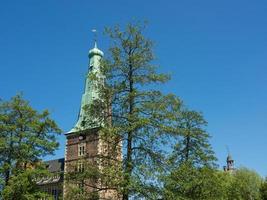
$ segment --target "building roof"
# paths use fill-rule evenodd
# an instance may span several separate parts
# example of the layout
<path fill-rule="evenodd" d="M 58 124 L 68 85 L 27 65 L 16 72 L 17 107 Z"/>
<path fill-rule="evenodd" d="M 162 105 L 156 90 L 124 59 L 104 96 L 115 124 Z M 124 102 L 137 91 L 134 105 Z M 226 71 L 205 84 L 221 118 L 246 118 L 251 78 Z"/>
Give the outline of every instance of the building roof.
<path fill-rule="evenodd" d="M 43 162 L 46 164 L 46 165 L 49 172 L 52 173 L 52 174 L 48 176 L 42 177 L 37 178 L 36 181 L 37 185 L 42 186 L 42 185 L 53 184 L 58 183 L 63 181 L 64 165 L 64 158 L 60 158 L 60 159 L 51 160 Z"/>
<path fill-rule="evenodd" d="M 101 58 L 102 58 L 104 54 L 101 50 L 97 48 L 97 45 L 95 41 L 95 45 L 94 48 L 89 51 L 89 69 L 86 77 L 84 93 L 82 95 L 81 104 L 77 122 L 76 123 L 74 127 L 68 132 L 65 135 L 78 132 L 89 129 L 98 127 L 101 125 L 97 122 L 98 120 L 94 117 L 89 114 L 89 113 L 85 111 L 85 107 L 93 104 L 95 100 L 100 98 L 100 92 L 99 87 L 96 87 L 96 84 L 103 84 L 104 86 L 104 81 L 100 81 L 105 79 L 100 69 L 101 62 Z M 90 78 L 93 73 L 94 77 L 98 78 L 97 80 Z"/>
<path fill-rule="evenodd" d="M 45 164 L 47 164 L 47 169 L 50 170 L 48 171 L 52 173 L 59 172 L 64 172 L 64 163 L 65 159 L 64 158 L 60 158 L 60 159 L 51 160 L 47 161 L 45 161 Z"/>
<path fill-rule="evenodd" d="M 95 55 L 98 55 L 102 57 L 104 56 L 104 54 L 101 50 L 97 48 L 97 43 L 95 42 L 94 48 L 89 51 L 89 58 L 90 58 Z"/>
<path fill-rule="evenodd" d="M 228 161 L 233 161 L 232 156 L 229 154 L 228 153 L 227 160 Z"/>

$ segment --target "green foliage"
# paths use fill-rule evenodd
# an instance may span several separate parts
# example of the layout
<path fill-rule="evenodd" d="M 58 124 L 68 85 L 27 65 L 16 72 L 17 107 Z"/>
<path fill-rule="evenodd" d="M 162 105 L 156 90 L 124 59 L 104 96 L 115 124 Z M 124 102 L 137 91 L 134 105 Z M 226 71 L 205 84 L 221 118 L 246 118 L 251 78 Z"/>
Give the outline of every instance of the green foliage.
<path fill-rule="evenodd" d="M 9 101 L 1 101 L 0 104 L 0 177 L 2 185 L 3 194 L 8 195 L 16 195 L 10 190 L 16 188 L 17 191 L 25 192 L 29 191 L 25 187 L 31 186 L 31 182 L 29 182 L 30 172 L 38 173 L 38 169 L 34 170 L 24 171 L 30 168 L 34 168 L 36 164 L 40 161 L 41 157 L 51 154 L 58 147 L 58 143 L 56 141 L 56 135 L 61 132 L 54 121 L 50 119 L 48 111 L 38 112 L 31 107 L 28 102 L 23 99 L 21 95 L 17 95 Z M 31 191 L 35 191 L 35 188 L 27 188 Z M 26 198 L 28 194 L 25 194 L 22 198 Z"/>
<path fill-rule="evenodd" d="M 170 161 L 174 163 L 175 167 L 181 163 L 188 162 L 196 166 L 213 166 L 216 159 L 209 143 L 209 134 L 205 130 L 207 123 L 200 112 L 192 111 L 187 109 L 183 109 L 175 112 L 176 118 L 177 116 L 176 122 L 177 120 L 176 128 L 173 136 L 176 142 L 172 153 L 170 157 Z"/>
<path fill-rule="evenodd" d="M 36 177 L 40 177 L 46 175 L 47 175 L 47 171 L 39 169 L 28 169 L 20 173 L 16 174 L 15 174 L 11 176 L 7 186 L 5 188 L 3 192 L 3 199 L 8 200 L 34 200 L 42 198 L 46 198 L 47 200 L 51 199 L 52 200 L 47 194 L 41 191 L 40 190 L 34 181 Z"/>
<path fill-rule="evenodd" d="M 237 200 L 260 200 L 260 189 L 262 182 L 262 180 L 260 176 L 254 171 L 250 170 L 246 168 L 240 168 L 234 172 L 228 193 L 228 199 Z"/>
<path fill-rule="evenodd" d="M 231 173 L 218 170 L 207 167 L 202 167 L 198 168 L 189 163 L 183 163 L 169 174 L 164 180 L 164 190 L 163 195 L 166 200 L 172 199 L 183 200 L 196 200 L 194 199 L 203 200 L 257 200 L 264 199 L 263 193 L 260 193 L 260 188 L 263 188 L 262 181 L 261 177 L 255 172 L 244 168 L 239 169 Z"/>
<path fill-rule="evenodd" d="M 124 31 L 118 26 L 111 28 L 105 30 L 115 44 L 109 49 L 110 57 L 103 61 L 103 70 L 106 77 L 106 89 L 105 96 L 109 97 L 106 101 L 111 103 L 112 111 L 112 124 L 107 127 L 111 134 L 115 134 L 120 137 L 125 150 L 125 154 L 123 158 L 123 180 L 120 187 L 123 195 L 123 199 L 128 199 L 130 195 L 140 198 L 142 197 L 151 198 L 157 190 L 155 185 L 156 175 L 163 163 L 162 144 L 166 131 L 165 127 L 168 126 L 168 120 L 167 112 L 170 100 L 169 96 L 164 96 L 161 92 L 148 85 L 159 83 L 163 83 L 170 78 L 166 75 L 157 73 L 156 66 L 151 64 L 154 57 L 152 50 L 153 43 L 142 34 L 144 30 L 145 26 L 138 24 L 128 24 Z"/>
<path fill-rule="evenodd" d="M 165 178 L 164 193 L 164 199 L 169 200 L 191 200 L 189 199 L 207 200 L 222 199 L 224 188 L 221 180 L 222 176 L 217 170 L 210 168 L 206 167 L 198 168 L 194 167 L 191 163 L 182 163 L 178 168 L 171 172 L 171 174 Z"/>
<path fill-rule="evenodd" d="M 267 178 L 265 178 L 264 182 L 262 182 L 260 189 L 261 199 L 263 200 L 267 200 Z"/>
<path fill-rule="evenodd" d="M 206 200 L 222 199 L 225 195 L 222 181 L 224 178 L 218 170 L 215 167 L 216 158 L 209 143 L 209 135 L 205 130 L 207 123 L 204 119 L 201 113 L 189 110 L 183 107 L 178 109 L 172 109 L 174 117 L 173 122 L 173 129 L 172 136 L 173 146 L 171 154 L 168 155 L 168 163 L 166 166 L 166 170 L 161 173 L 164 185 L 163 192 L 164 199 L 176 199 L 187 200 L 191 199 Z"/>

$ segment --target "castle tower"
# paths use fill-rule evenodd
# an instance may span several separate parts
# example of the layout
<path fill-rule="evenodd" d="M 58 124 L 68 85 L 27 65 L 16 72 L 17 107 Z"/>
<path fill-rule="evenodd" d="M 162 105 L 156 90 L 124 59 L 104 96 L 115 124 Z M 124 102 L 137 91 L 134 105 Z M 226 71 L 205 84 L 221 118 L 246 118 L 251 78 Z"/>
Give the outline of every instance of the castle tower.
<path fill-rule="evenodd" d="M 104 77 L 101 73 L 100 68 L 101 59 L 104 55 L 102 51 L 97 48 L 96 41 L 94 47 L 94 48 L 89 51 L 89 64 L 88 73 L 86 77 L 84 92 L 82 96 L 81 104 L 77 122 L 73 128 L 66 134 L 65 165 L 65 174 L 76 172 L 78 173 L 83 171 L 86 164 L 90 163 L 89 164 L 96 167 L 101 168 L 101 167 L 98 161 L 99 154 L 101 154 L 103 150 L 106 143 L 101 140 L 99 136 L 101 124 L 94 119 L 86 112 L 84 108 L 88 106 L 92 106 L 94 101 L 100 98 L 99 92 L 99 84 L 104 84 Z M 66 180 L 64 183 L 64 198 L 70 189 L 68 188 L 72 188 L 79 187 L 83 191 L 92 192 L 92 193 L 99 190 L 99 180 L 91 181 L 93 179 L 69 184 Z M 105 191 L 101 190 L 98 195 L 100 199 L 108 197 L 108 199 L 119 199 L 112 196 L 113 194 L 114 196 L 116 192 Z M 91 78 L 92 73 L 99 78 L 97 80 Z M 86 123 L 89 121 L 93 122 L 95 123 Z"/>
<path fill-rule="evenodd" d="M 235 170 L 234 165 L 234 161 L 231 155 L 230 154 L 229 152 L 226 160 L 226 164 L 228 165 L 224 166 L 224 171 L 228 171 L 231 172 Z"/>

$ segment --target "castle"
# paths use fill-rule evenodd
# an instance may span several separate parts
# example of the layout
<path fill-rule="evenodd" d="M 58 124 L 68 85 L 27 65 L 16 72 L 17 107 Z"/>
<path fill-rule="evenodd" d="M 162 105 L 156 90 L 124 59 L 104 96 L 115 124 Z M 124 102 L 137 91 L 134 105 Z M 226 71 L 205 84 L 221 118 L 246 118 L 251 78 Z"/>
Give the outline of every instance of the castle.
<path fill-rule="evenodd" d="M 91 192 L 95 192 L 97 187 L 99 190 L 99 180 L 93 181 L 84 180 L 70 185 L 66 182 L 64 175 L 71 172 L 83 172 L 86 163 L 96 164 L 100 169 L 101 167 L 96 161 L 97 156 L 105 151 L 105 143 L 99 136 L 99 127 L 97 124 L 91 125 L 86 124 L 85 120 L 91 117 L 85 112 L 84 108 L 87 106 L 92 105 L 94 100 L 100 98 L 98 88 L 93 80 L 90 79 L 90 73 L 93 73 L 100 77 L 102 76 L 100 68 L 101 59 L 104 54 L 97 46 L 96 41 L 94 48 L 89 51 L 89 67 L 85 83 L 85 87 L 81 102 L 80 110 L 77 122 L 73 128 L 69 132 L 65 133 L 66 139 L 65 158 L 54 160 L 46 161 L 47 168 L 53 175 L 52 177 L 40 179 L 37 183 L 42 189 L 44 191 L 52 195 L 54 200 L 60 199 L 68 194 L 68 186 Z M 105 189 L 97 191 L 99 199 L 120 199 L 116 190 Z M 225 172 L 231 173 L 235 170 L 234 165 L 234 161 L 229 153 L 226 161 L 227 165 L 223 168 Z M 119 149 L 119 157 L 121 157 L 121 149 Z"/>

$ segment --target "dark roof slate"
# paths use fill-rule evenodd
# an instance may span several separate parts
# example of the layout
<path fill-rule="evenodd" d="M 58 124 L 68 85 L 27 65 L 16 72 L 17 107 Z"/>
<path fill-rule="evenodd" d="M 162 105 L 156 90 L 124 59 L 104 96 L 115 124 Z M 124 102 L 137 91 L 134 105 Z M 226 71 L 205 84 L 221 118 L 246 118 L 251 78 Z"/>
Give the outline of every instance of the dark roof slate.
<path fill-rule="evenodd" d="M 60 158 L 60 159 L 51 160 L 47 161 L 45 161 L 45 164 L 47 164 L 47 169 L 50 170 L 48 171 L 52 173 L 59 172 L 64 172 L 64 158 Z"/>

